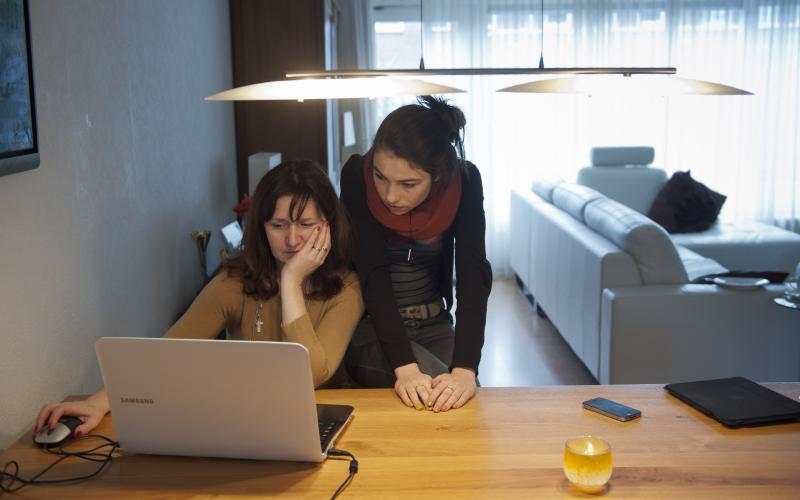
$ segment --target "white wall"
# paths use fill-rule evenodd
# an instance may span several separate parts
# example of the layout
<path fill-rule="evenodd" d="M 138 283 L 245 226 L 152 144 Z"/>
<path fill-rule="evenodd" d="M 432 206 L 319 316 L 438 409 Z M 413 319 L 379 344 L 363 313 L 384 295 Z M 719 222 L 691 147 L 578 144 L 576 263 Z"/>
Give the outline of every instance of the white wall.
<path fill-rule="evenodd" d="M 32 40 L 42 162 L 38 169 L 0 178 L 0 450 L 29 430 L 40 406 L 71 394 L 93 392 L 101 383 L 92 344 L 100 336 L 160 336 L 192 298 L 200 283 L 198 257 L 189 233 L 197 228 L 214 230 L 209 251 L 209 269 L 216 267 L 220 238 L 218 228 L 234 218 L 230 209 L 236 201 L 234 121 L 231 103 L 203 102 L 203 97 L 232 86 L 230 25 L 227 0 L 69 0 L 30 0 Z"/>

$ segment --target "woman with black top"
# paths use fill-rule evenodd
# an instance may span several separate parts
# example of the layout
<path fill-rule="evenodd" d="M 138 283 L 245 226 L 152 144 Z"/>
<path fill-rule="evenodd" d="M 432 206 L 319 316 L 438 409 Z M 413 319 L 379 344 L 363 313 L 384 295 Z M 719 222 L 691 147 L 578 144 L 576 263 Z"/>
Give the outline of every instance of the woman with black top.
<path fill-rule="evenodd" d="M 487 304 L 492 282 L 491 268 L 485 253 L 485 221 L 481 175 L 474 165 L 464 160 L 462 134 L 466 120 L 461 110 L 437 98 L 425 96 L 418 99 L 419 104 L 400 107 L 386 117 L 377 131 L 372 147 L 364 156 L 354 155 L 345 164 L 341 178 L 341 199 L 351 218 L 356 239 L 355 265 L 361 283 L 367 313 L 354 332 L 345 361 L 350 376 L 359 384 L 371 387 L 393 387 L 406 406 L 421 410 L 426 406 L 436 412 L 462 407 L 476 392 L 478 367 L 483 343 Z M 449 312 L 453 304 L 453 264 L 457 302 L 455 328 Z"/>

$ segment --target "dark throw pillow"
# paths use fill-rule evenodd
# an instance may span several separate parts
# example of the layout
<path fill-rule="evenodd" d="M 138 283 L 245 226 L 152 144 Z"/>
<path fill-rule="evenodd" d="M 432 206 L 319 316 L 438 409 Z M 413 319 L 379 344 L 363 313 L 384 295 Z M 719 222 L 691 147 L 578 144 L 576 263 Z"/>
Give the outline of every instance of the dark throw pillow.
<path fill-rule="evenodd" d="M 701 231 L 707 229 L 715 222 L 722 207 L 727 197 L 712 190 L 702 183 L 691 178 L 690 171 L 674 173 L 668 182 L 660 190 L 648 212 L 647 216 L 659 224 L 671 233 L 681 233 Z"/>

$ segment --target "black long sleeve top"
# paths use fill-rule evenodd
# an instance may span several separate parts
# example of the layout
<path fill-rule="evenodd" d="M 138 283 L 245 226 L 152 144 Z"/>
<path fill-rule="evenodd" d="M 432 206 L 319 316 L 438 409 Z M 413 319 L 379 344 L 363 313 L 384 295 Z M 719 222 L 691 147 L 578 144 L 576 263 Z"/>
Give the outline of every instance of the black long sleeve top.
<path fill-rule="evenodd" d="M 455 262 L 457 306 L 455 316 L 455 345 L 451 369 L 457 367 L 473 369 L 477 373 L 483 344 L 488 299 L 492 282 L 492 270 L 485 253 L 485 218 L 481 175 L 476 167 L 468 162 L 466 172 L 462 177 L 462 194 L 454 221 L 442 234 L 442 276 L 440 288 L 448 310 L 453 307 L 453 266 Z M 392 368 L 416 362 L 392 290 L 384 226 L 371 214 L 368 208 L 362 156 L 353 154 L 344 166 L 341 177 L 341 200 L 351 219 L 356 242 L 355 265 L 361 284 L 366 310 L 371 315 L 377 336 Z"/>

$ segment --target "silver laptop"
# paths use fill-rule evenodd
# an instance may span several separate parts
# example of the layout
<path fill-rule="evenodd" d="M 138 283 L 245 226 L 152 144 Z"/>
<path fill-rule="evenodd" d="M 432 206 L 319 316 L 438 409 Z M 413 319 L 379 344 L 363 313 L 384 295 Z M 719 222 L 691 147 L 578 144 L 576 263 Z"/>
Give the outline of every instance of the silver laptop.
<path fill-rule="evenodd" d="M 95 347 L 119 440 L 124 453 L 137 453 L 251 459 L 321 462 L 353 414 L 353 407 L 343 405 L 316 405 L 308 351 L 300 343 L 107 337 L 97 340 Z"/>

